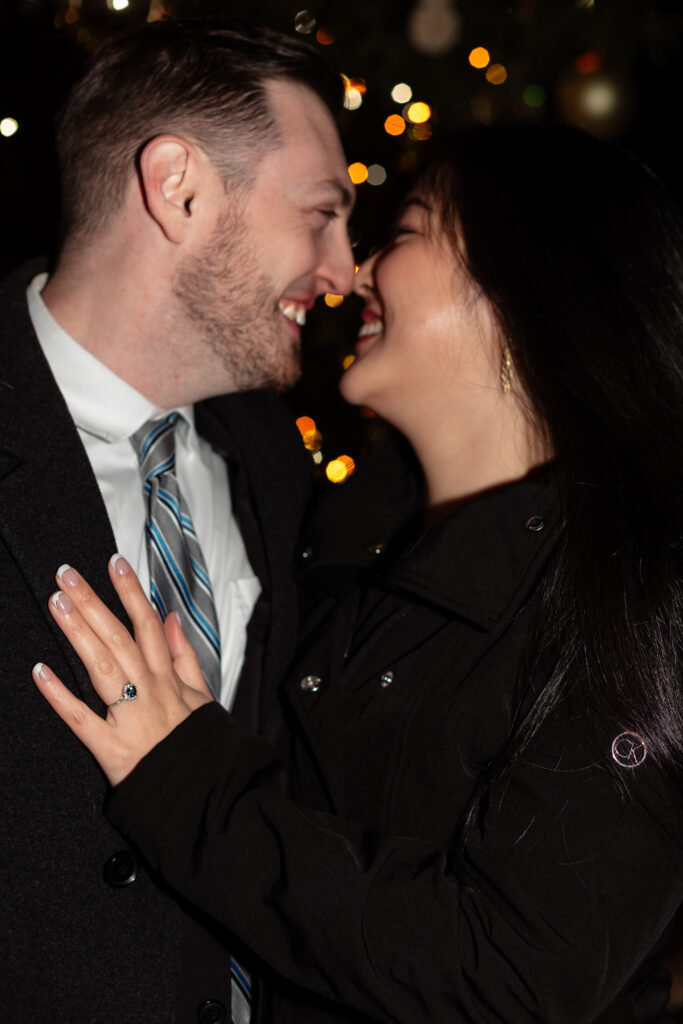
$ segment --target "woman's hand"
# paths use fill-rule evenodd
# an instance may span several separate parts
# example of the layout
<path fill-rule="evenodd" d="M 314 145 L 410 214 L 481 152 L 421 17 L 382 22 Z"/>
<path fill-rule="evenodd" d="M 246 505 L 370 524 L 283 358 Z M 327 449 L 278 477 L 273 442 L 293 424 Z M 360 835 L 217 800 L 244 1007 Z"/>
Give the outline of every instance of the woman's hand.
<path fill-rule="evenodd" d="M 65 687 L 46 664 L 38 663 L 33 670 L 34 682 L 56 712 L 96 758 L 112 785 L 116 785 L 128 775 L 142 758 L 194 710 L 212 699 L 195 654 L 183 631 L 176 613 L 171 613 L 163 624 L 147 599 L 133 570 L 122 556 L 114 555 L 110 561 L 109 570 L 113 584 L 134 628 L 135 640 L 77 572 L 69 566 L 62 566 L 55 575 L 60 589 L 50 598 L 49 607 L 54 619 L 81 659 L 98 694 L 108 707 L 106 718 L 102 719 Z M 129 698 L 121 700 L 127 691 Z"/>

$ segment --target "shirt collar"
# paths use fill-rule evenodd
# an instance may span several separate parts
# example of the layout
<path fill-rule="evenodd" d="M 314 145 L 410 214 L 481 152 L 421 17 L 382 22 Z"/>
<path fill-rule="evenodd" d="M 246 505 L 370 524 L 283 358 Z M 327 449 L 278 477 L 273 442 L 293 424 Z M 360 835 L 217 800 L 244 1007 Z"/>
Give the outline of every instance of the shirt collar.
<path fill-rule="evenodd" d="M 47 361 L 78 428 L 108 443 L 116 442 L 128 438 L 148 420 L 161 419 L 173 410 L 158 407 L 106 366 L 69 335 L 52 316 L 40 295 L 49 275 L 42 273 L 33 278 L 27 290 L 28 307 L 33 326 Z M 194 423 L 193 406 L 184 406 L 175 409 L 192 429 Z"/>
<path fill-rule="evenodd" d="M 459 507 L 445 520 L 428 531 L 386 572 L 385 585 L 416 594 L 420 598 L 470 620 L 485 630 L 495 628 L 511 608 L 519 607 L 535 581 L 553 547 L 564 518 L 565 471 L 563 466 L 551 465 L 519 481 L 484 494 Z"/>

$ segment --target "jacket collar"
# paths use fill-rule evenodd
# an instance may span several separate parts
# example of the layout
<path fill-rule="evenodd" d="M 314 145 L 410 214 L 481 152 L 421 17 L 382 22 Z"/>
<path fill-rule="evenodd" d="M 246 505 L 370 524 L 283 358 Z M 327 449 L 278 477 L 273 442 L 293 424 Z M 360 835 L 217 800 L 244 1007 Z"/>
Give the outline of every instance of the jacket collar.
<path fill-rule="evenodd" d="M 513 609 L 519 607 L 532 588 L 555 542 L 563 517 L 563 470 L 553 464 L 519 481 L 484 494 L 459 507 L 442 522 L 425 533 L 387 572 L 384 579 L 386 586 L 407 592 L 469 620 L 483 629 L 492 630 Z"/>

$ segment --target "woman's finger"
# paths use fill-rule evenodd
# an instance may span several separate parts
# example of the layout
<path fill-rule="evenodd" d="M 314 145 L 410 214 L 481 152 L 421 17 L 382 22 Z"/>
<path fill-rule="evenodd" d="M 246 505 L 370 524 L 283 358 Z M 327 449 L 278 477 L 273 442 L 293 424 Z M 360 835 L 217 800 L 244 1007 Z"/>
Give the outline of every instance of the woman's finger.
<path fill-rule="evenodd" d="M 102 622 L 98 622 L 96 612 L 87 600 L 81 605 L 96 625 L 93 629 L 77 605 L 81 581 L 73 582 L 72 571 L 67 569 L 67 579 L 71 579 L 72 583 L 65 583 L 65 590 L 59 590 L 52 594 L 48 605 L 53 618 L 85 666 L 95 690 L 106 705 L 110 705 L 121 696 L 123 685 L 130 680 L 136 681 L 144 669 L 139 653 L 132 675 L 130 669 L 136 655 L 132 651 L 127 659 L 121 657 L 127 644 L 133 644 L 132 639 L 123 626 L 114 619 L 117 627 L 108 633 Z M 109 639 L 108 644 L 101 639 L 96 629 Z"/>
<path fill-rule="evenodd" d="M 132 567 L 122 555 L 115 553 L 109 561 L 109 574 L 117 594 L 127 613 L 133 626 L 136 642 L 148 666 L 154 673 L 166 674 L 171 664 L 171 657 L 160 618 L 148 599 Z"/>
<path fill-rule="evenodd" d="M 197 656 L 184 631 L 177 612 L 173 611 L 169 614 L 164 622 L 164 631 L 172 659 L 174 670 L 186 685 L 203 693 L 211 698 L 212 694 L 204 678 Z"/>
<path fill-rule="evenodd" d="M 34 666 L 32 673 L 35 684 L 53 709 L 77 737 L 90 751 L 96 758 L 112 783 L 115 784 L 125 776 L 121 773 L 126 766 L 125 775 L 132 769 L 133 765 L 125 766 L 121 765 L 121 753 L 114 733 L 111 727 L 70 691 L 44 663 L 39 662 Z"/>
<path fill-rule="evenodd" d="M 194 707 L 182 708 L 169 720 L 155 708 L 153 699 L 144 693 L 136 700 L 123 703 L 117 720 L 102 719 L 66 688 L 46 664 L 38 663 L 33 670 L 33 678 L 38 688 L 54 710 L 97 760 L 111 784 L 116 786 L 132 771 L 143 757 L 181 721 Z"/>

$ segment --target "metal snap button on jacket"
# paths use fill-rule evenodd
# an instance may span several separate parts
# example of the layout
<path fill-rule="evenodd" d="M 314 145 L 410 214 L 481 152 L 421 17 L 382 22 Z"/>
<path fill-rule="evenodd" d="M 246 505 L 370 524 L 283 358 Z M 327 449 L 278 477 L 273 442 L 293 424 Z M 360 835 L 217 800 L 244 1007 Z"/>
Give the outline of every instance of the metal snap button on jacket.
<path fill-rule="evenodd" d="M 317 692 L 320 688 L 322 682 L 321 678 L 315 675 L 308 675 L 301 678 L 299 685 L 302 691 L 307 692 Z"/>
<path fill-rule="evenodd" d="M 221 1001 L 214 999 L 209 999 L 200 1004 L 197 1011 L 197 1018 L 198 1024 L 224 1024 L 227 1020 L 227 1011 L 225 1006 Z"/>
<path fill-rule="evenodd" d="M 535 515 L 528 519 L 525 525 L 526 529 L 533 532 L 538 532 L 544 529 L 545 525 L 545 521 L 542 516 Z"/>
<path fill-rule="evenodd" d="M 136 881 L 139 868 L 138 859 L 131 850 L 123 850 L 112 855 L 107 861 L 103 870 L 103 876 L 106 883 L 113 888 L 122 888 Z"/>

